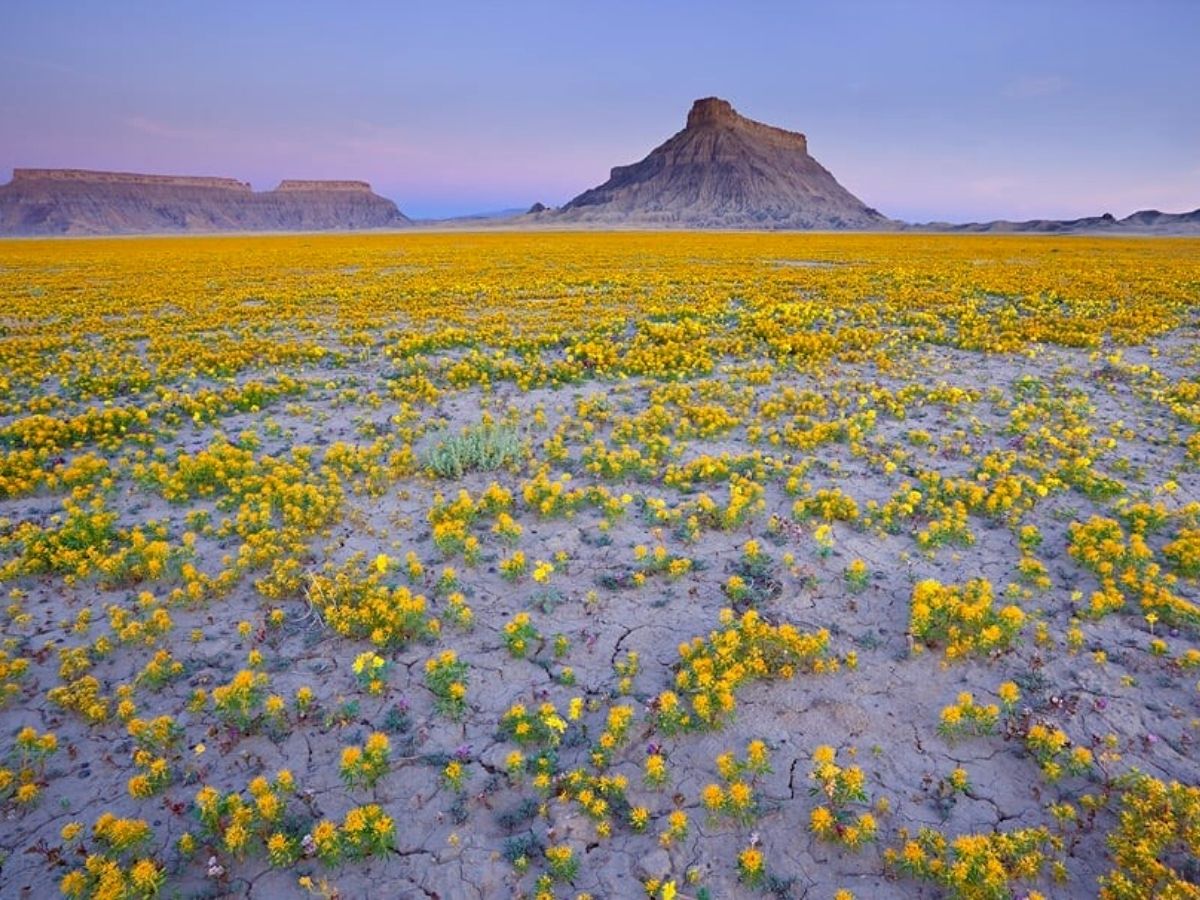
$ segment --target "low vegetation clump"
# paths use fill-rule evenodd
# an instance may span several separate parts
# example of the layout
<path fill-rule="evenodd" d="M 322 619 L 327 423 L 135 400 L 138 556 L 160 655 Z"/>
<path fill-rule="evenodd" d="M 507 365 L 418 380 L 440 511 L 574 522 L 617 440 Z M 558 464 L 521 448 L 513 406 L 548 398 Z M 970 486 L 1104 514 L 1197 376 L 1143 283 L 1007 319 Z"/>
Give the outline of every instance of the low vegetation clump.
<path fill-rule="evenodd" d="M 426 453 L 423 460 L 427 469 L 440 478 L 456 479 L 474 471 L 493 471 L 517 462 L 523 457 L 523 448 L 519 433 L 512 427 L 487 423 L 463 428 L 460 432 L 440 437 Z"/>

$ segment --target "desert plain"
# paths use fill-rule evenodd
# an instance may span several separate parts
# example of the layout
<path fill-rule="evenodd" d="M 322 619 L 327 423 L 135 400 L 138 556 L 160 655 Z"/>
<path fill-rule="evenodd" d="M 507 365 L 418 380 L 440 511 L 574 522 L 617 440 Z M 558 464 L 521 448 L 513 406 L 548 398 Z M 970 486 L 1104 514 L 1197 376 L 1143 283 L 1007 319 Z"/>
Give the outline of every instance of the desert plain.
<path fill-rule="evenodd" d="M 1200 897 L 1200 240 L 896 234 L 412 233 L 0 241 L 0 583 L 4 596 L 0 678 L 0 896 L 130 897 L 1130 897 Z"/>

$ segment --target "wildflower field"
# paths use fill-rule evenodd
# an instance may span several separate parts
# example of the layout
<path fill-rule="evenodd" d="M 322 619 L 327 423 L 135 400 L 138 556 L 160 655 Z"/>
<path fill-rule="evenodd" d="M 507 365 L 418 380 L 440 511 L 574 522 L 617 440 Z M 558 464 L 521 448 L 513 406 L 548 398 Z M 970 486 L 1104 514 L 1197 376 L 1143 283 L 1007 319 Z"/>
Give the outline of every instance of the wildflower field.
<path fill-rule="evenodd" d="M 419 233 L 0 242 L 0 814 L 0 897 L 148 897 L 954 897 L 1200 898 L 1200 240 L 886 235 Z"/>

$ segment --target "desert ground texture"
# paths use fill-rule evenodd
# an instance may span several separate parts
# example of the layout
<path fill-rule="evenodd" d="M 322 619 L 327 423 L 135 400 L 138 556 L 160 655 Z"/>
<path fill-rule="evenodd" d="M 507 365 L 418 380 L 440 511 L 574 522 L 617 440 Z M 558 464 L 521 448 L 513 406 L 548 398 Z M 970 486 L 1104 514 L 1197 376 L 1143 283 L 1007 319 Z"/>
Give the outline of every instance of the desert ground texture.
<path fill-rule="evenodd" d="M 829 898 L 1200 898 L 1200 240 L 969 236 L 584 232 L 249 236 L 0 242 L 0 897 Z"/>

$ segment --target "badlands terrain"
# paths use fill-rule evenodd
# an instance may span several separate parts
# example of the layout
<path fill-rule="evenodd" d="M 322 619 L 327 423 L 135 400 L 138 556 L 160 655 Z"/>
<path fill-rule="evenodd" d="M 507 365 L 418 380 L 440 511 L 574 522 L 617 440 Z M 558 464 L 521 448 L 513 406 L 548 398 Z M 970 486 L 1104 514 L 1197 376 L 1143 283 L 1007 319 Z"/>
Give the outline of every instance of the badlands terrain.
<path fill-rule="evenodd" d="M 0 242 L 0 582 L 5 598 L 0 668 L 0 897 L 489 897 L 817 898 L 1196 897 L 1200 891 L 1200 242 L 1184 239 L 685 233 L 403 234 Z M 629 191 L 619 171 L 606 197 Z"/>

